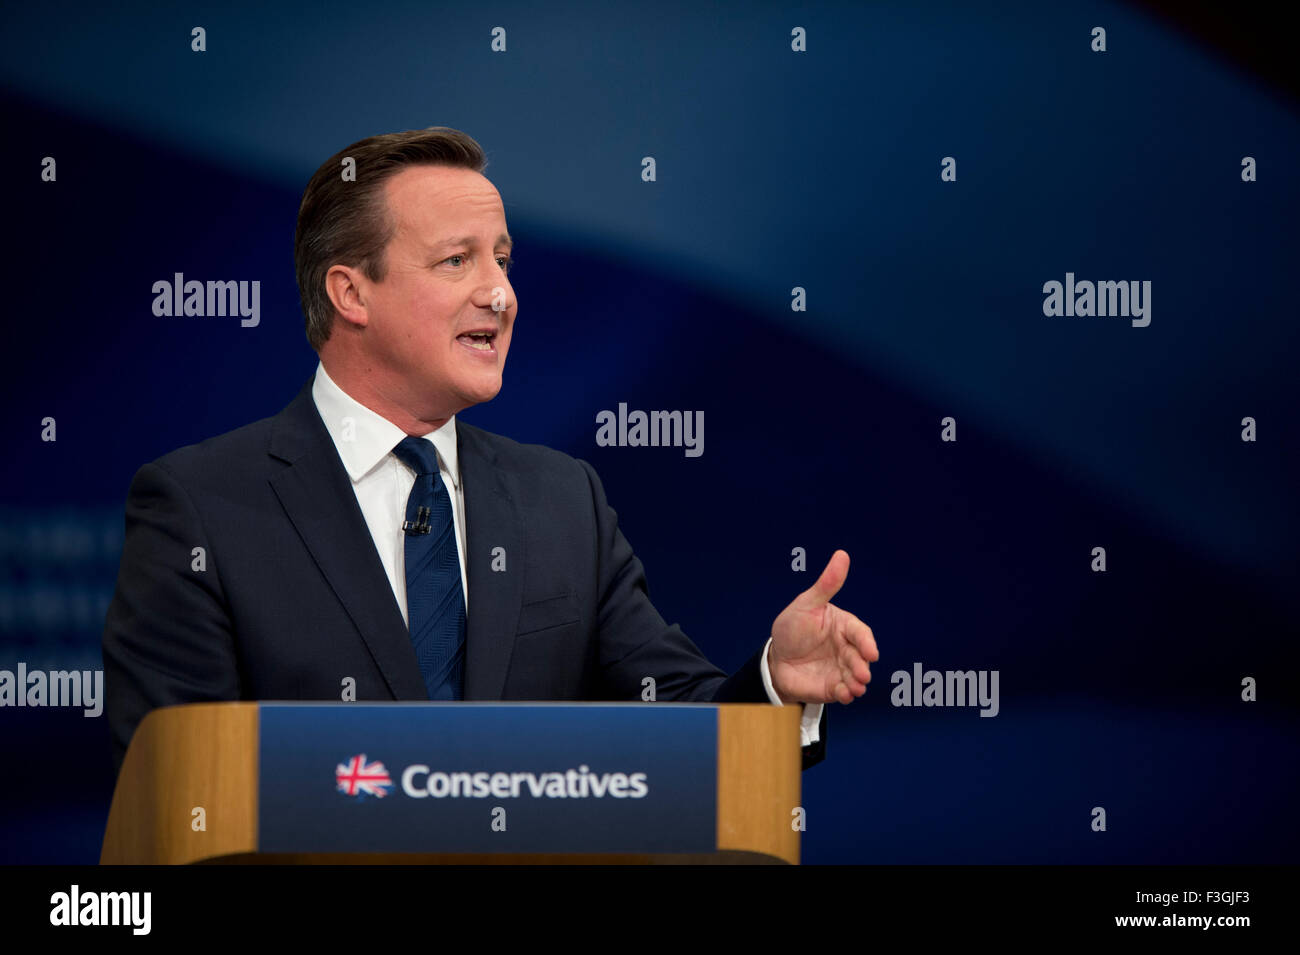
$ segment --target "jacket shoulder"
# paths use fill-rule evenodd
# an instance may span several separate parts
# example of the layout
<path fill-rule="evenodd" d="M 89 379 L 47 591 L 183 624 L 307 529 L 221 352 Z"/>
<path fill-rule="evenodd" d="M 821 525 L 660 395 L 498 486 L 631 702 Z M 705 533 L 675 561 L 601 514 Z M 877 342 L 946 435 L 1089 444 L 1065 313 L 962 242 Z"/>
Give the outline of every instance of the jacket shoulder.
<path fill-rule="evenodd" d="M 238 466 L 241 462 L 265 460 L 276 416 L 271 416 L 189 445 L 183 446 L 154 459 L 150 464 L 180 478 L 214 475 Z"/>
<path fill-rule="evenodd" d="M 312 379 L 300 388 L 296 397 L 277 413 L 198 442 L 178 448 L 153 460 L 145 468 L 156 467 L 178 478 L 207 478 L 220 482 L 224 478 L 244 473 L 252 466 L 262 469 L 268 468 L 268 454 L 276 443 L 288 450 L 291 457 L 310 449 L 319 438 L 313 431 L 328 437 L 311 397 Z"/>
<path fill-rule="evenodd" d="M 458 430 L 465 436 L 493 452 L 500 466 L 507 470 L 527 473 L 532 475 L 549 474 L 572 480 L 581 477 L 585 480 L 584 462 L 564 452 L 541 444 L 525 443 L 458 421 Z"/>

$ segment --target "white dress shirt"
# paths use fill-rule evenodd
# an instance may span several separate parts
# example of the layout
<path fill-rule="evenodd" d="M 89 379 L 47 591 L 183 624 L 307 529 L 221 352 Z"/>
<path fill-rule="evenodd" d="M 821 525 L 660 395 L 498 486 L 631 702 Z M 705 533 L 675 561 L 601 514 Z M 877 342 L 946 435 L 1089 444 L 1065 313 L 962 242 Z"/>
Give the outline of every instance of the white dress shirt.
<path fill-rule="evenodd" d="M 406 537 L 400 529 L 406 514 L 407 500 L 415 482 L 415 472 L 391 452 L 407 435 L 402 429 L 346 394 L 318 363 L 311 395 L 345 468 L 404 620 L 409 626 L 404 562 Z M 435 445 L 442 482 L 449 488 L 463 588 L 468 612 L 468 590 L 465 557 L 466 526 L 463 488 L 460 477 L 454 415 L 444 425 L 423 437 Z M 817 742 L 823 704 L 805 704 L 801 724 L 801 745 Z M 770 639 L 764 649 L 760 669 L 766 691 L 772 703 L 783 706 L 773 687 L 768 662 Z"/>

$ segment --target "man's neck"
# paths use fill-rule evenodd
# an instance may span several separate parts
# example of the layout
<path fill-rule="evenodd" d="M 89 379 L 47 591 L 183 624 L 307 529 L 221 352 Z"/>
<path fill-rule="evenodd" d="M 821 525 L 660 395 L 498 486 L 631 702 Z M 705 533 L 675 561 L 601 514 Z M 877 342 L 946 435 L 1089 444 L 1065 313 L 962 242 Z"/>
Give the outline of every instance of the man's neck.
<path fill-rule="evenodd" d="M 368 409 L 381 416 L 411 436 L 424 436 L 442 427 L 457 411 L 438 412 L 442 409 L 428 412 L 411 409 L 415 403 L 405 396 L 391 392 L 385 386 L 387 382 L 379 375 L 363 365 L 340 360 L 335 355 L 328 361 L 321 355 L 321 363 L 329 377 L 344 393 Z"/>

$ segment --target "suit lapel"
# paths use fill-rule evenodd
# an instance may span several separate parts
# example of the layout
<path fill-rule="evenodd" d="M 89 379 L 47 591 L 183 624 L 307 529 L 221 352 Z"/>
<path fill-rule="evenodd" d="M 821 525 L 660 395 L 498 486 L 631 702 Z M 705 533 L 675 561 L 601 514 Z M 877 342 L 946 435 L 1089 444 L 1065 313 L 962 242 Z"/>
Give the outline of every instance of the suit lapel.
<path fill-rule="evenodd" d="M 356 626 L 395 700 L 429 700 L 405 623 L 342 462 L 312 399 L 310 379 L 292 403 L 276 417 L 269 452 L 289 465 L 269 481 L 293 525 Z"/>
<path fill-rule="evenodd" d="M 459 467 L 464 489 L 466 520 L 466 569 L 468 590 L 465 699 L 472 700 L 502 700 L 522 600 L 525 560 L 523 535 L 515 478 L 500 467 L 487 433 L 456 419 Z M 493 571 L 494 551 L 502 547 L 506 570 Z"/>

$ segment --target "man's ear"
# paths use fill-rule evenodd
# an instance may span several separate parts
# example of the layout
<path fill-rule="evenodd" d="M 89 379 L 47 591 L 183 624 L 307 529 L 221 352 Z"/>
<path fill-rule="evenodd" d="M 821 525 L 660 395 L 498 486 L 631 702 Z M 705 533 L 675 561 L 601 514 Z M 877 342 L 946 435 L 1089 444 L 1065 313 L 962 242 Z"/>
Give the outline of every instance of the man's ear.
<path fill-rule="evenodd" d="M 326 292 L 339 316 L 346 322 L 358 328 L 365 327 L 368 323 L 368 314 L 363 289 L 366 279 L 360 270 L 337 263 L 328 270 L 325 281 Z"/>

